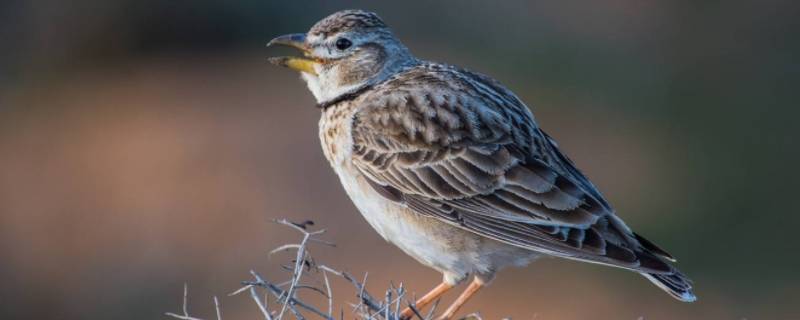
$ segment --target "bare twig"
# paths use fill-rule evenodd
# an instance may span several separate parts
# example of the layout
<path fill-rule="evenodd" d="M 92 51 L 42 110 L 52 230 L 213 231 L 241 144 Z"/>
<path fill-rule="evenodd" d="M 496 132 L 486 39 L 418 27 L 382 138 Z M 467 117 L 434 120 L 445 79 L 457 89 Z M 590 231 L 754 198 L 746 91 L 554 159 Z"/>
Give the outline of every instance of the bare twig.
<path fill-rule="evenodd" d="M 175 313 L 168 312 L 164 314 L 166 315 L 177 319 L 188 320 L 202 320 L 204 319 L 188 316 L 175 314 Z"/>
<path fill-rule="evenodd" d="M 279 282 L 270 282 L 253 270 L 249 271 L 254 280 L 241 282 L 243 286 L 228 295 L 233 296 L 247 291 L 265 320 L 283 320 L 288 313 L 298 320 L 307 320 L 306 313 L 325 320 L 335 320 L 333 295 L 330 275 L 341 278 L 353 285 L 358 299 L 358 304 L 352 304 L 354 313 L 360 320 L 399 320 L 402 307 L 407 296 L 407 292 L 402 282 L 396 287 L 392 282 L 381 299 L 376 299 L 366 290 L 367 272 L 360 281 L 348 273 L 317 263 L 309 252 L 309 244 L 317 243 L 329 246 L 336 246 L 332 243 L 315 237 L 323 233 L 324 229 L 310 231 L 309 227 L 314 225 L 312 220 L 296 223 L 283 219 L 275 220 L 275 223 L 286 226 L 300 233 L 302 237 L 300 242 L 281 245 L 269 252 L 268 257 L 280 252 L 295 250 L 294 257 L 290 265 L 280 266 L 291 273 L 288 280 Z M 327 308 L 319 308 L 299 298 L 300 289 L 316 292 L 327 299 Z M 166 313 L 167 316 L 183 320 L 204 320 L 188 314 L 188 287 L 184 285 L 183 303 L 182 308 L 183 314 Z M 433 320 L 439 301 L 438 299 L 424 317 L 412 302 L 408 303 L 415 316 L 421 320 Z M 213 296 L 217 320 L 222 320 L 222 314 L 218 297 Z M 480 320 L 479 314 L 469 314 L 467 318 Z M 270 309 L 270 295 L 277 305 Z M 340 308 L 339 319 L 344 320 L 344 310 Z M 263 299 L 258 292 L 263 289 Z M 312 276 L 321 273 L 321 287 L 319 276 Z"/>
<path fill-rule="evenodd" d="M 269 320 L 273 320 L 273 318 L 266 305 L 268 303 L 268 299 L 264 299 L 264 303 L 262 303 L 256 291 L 254 286 L 249 286 L 248 285 L 252 300 L 256 303 L 265 319 Z"/>
<path fill-rule="evenodd" d="M 483 320 L 481 315 L 479 313 L 475 312 L 467 315 L 460 319 L 463 320 Z"/>
<path fill-rule="evenodd" d="M 291 279 L 292 282 L 289 288 L 286 292 L 286 297 L 284 302 L 278 315 L 278 319 L 282 319 L 285 312 L 288 306 L 292 305 L 291 299 L 294 299 L 295 290 L 298 283 L 303 274 L 303 267 L 306 260 L 306 247 L 309 240 L 313 235 L 321 234 L 326 231 L 323 229 L 313 232 L 306 231 L 306 225 L 311 224 L 313 225 L 313 222 L 307 223 L 300 225 L 292 223 L 284 219 L 282 219 L 275 222 L 289 226 L 295 229 L 303 234 L 303 238 L 297 250 L 297 253 L 295 261 L 295 265 Z"/>
<path fill-rule="evenodd" d="M 433 317 L 438 306 L 440 301 L 440 299 L 436 299 L 438 300 L 435 300 L 425 319 L 433 319 Z"/>
<path fill-rule="evenodd" d="M 403 298 L 405 294 L 405 291 L 403 282 L 400 282 L 399 286 L 397 289 L 398 299 L 396 300 L 394 314 L 399 316 L 400 312 L 401 304 Z"/>
<path fill-rule="evenodd" d="M 333 305 L 333 299 L 332 290 L 330 284 L 329 279 L 327 275 L 327 271 L 323 270 L 323 276 L 326 290 L 328 298 L 328 315 L 332 317 Z"/>
<path fill-rule="evenodd" d="M 183 314 L 181 315 L 169 312 L 165 313 L 165 315 L 175 318 L 185 320 L 204 320 L 199 318 L 193 317 L 188 314 L 188 305 L 187 301 L 188 291 L 188 286 L 185 282 L 184 286 L 183 299 L 182 308 Z"/>
<path fill-rule="evenodd" d="M 282 299 L 287 296 L 286 291 L 281 289 L 273 284 L 261 281 L 263 282 L 247 282 L 248 285 L 262 287 L 266 289 L 276 297 L 276 299 Z M 314 313 L 326 319 L 330 319 L 331 317 L 312 306 L 294 298 L 288 300 L 288 302 L 294 304 Z"/>
<path fill-rule="evenodd" d="M 214 296 L 213 298 L 215 306 L 216 316 L 217 316 L 217 320 L 222 320 L 220 304 L 217 296 Z"/>
<path fill-rule="evenodd" d="M 286 244 L 284 245 L 283 245 L 274 249 L 267 254 L 270 255 L 270 256 L 277 252 L 284 251 L 291 249 L 299 249 L 301 245 L 299 244 Z"/>
<path fill-rule="evenodd" d="M 422 320 L 423 320 L 427 319 L 425 318 L 421 315 L 419 311 L 413 303 L 410 303 L 408 306 L 417 317 Z"/>

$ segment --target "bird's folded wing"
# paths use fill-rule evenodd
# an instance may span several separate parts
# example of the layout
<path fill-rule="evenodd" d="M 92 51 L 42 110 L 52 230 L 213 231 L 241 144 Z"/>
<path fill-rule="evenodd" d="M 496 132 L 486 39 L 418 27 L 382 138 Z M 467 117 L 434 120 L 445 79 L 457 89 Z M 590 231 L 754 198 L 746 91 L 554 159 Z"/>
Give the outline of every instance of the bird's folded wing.
<path fill-rule="evenodd" d="M 391 200 L 404 203 L 416 212 L 436 218 L 486 237 L 528 249 L 566 257 L 650 272 L 670 272 L 670 267 L 647 250 L 643 250 L 637 238 L 613 213 L 605 201 L 588 181 L 536 126 L 525 106 L 512 94 L 494 82 L 474 75 L 471 79 L 455 78 L 450 81 L 429 81 L 433 86 L 406 85 L 402 83 L 390 83 L 378 88 L 362 101 L 363 105 L 352 121 L 353 163 L 378 193 Z"/>

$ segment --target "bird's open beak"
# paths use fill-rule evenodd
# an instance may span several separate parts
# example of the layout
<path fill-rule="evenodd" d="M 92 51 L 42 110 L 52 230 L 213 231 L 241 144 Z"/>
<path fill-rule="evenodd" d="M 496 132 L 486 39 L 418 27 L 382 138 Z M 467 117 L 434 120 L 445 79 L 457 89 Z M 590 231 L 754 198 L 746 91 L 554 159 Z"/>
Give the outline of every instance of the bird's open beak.
<path fill-rule="evenodd" d="M 310 56 L 310 51 L 305 42 L 306 38 L 305 34 L 301 34 L 290 34 L 277 37 L 271 40 L 266 46 L 279 45 L 293 47 L 303 51 L 305 57 L 295 57 L 291 56 L 273 57 L 269 58 L 269 62 L 276 65 L 287 67 L 291 69 L 311 74 L 317 76 L 315 65 L 321 63 L 317 60 Z"/>

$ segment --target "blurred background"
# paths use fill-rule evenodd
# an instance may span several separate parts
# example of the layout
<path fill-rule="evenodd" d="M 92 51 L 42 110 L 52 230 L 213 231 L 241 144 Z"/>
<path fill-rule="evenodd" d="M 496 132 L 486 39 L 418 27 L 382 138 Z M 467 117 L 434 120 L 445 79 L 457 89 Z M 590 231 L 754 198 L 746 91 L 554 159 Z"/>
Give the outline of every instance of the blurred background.
<path fill-rule="evenodd" d="M 321 153 L 317 136 L 318 109 L 296 73 L 269 65 L 265 58 L 277 52 L 264 44 L 276 35 L 306 31 L 314 22 L 339 9 L 360 8 L 377 11 L 418 57 L 460 65 L 493 76 L 515 91 L 535 112 L 538 120 L 604 193 L 628 224 L 678 257 L 678 266 L 695 280 L 698 303 L 678 303 L 635 273 L 549 258 L 525 268 L 506 270 L 463 311 L 480 311 L 488 319 L 638 319 L 799 319 L 800 287 L 797 229 L 800 213 L 792 202 L 798 191 L 798 85 L 800 81 L 800 9 L 790 1 L 687 1 L 521 2 L 408 1 L 395 3 L 314 1 L 293 4 L 264 1 L 72 1 L 34 0 L 0 2 L 0 305 L 0 319 L 164 319 L 163 312 L 179 310 L 184 281 L 188 283 L 191 314 L 213 319 L 212 295 L 220 295 L 224 319 L 255 319 L 259 311 L 247 297 L 226 297 L 253 268 L 275 280 L 286 276 L 277 266 L 291 259 L 288 255 L 266 256 L 267 251 L 297 236 L 270 221 L 275 218 L 310 219 L 328 230 L 325 238 L 338 244 L 337 248 L 312 248 L 318 261 L 360 275 L 369 270 L 369 289 L 381 293 L 391 280 L 421 294 L 441 278 L 382 240 L 356 212 Z M 352 288 L 338 280 L 334 287 L 337 305 L 356 301 Z"/>

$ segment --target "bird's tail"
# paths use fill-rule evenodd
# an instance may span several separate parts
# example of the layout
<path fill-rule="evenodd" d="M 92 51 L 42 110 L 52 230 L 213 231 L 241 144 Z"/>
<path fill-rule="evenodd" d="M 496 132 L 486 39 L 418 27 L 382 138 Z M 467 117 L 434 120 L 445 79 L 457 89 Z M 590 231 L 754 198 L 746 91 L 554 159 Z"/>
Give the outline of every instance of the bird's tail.
<path fill-rule="evenodd" d="M 697 299 L 692 290 L 692 282 L 686 276 L 673 267 L 674 272 L 666 274 L 650 273 L 640 273 L 657 286 L 668 293 L 675 298 L 684 302 L 693 302 Z"/>
<path fill-rule="evenodd" d="M 635 233 L 634 234 L 635 238 L 643 248 L 645 252 L 652 256 L 658 257 L 657 260 L 660 264 L 660 271 L 666 271 L 657 273 L 645 272 L 640 273 L 657 286 L 678 300 L 685 302 L 693 302 L 697 299 L 692 290 L 692 281 L 676 268 L 665 261 L 676 262 L 675 258 L 664 250 L 645 238 Z"/>

